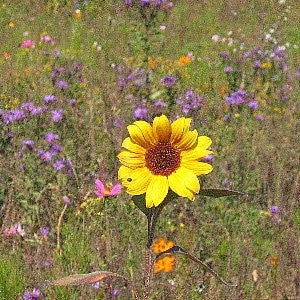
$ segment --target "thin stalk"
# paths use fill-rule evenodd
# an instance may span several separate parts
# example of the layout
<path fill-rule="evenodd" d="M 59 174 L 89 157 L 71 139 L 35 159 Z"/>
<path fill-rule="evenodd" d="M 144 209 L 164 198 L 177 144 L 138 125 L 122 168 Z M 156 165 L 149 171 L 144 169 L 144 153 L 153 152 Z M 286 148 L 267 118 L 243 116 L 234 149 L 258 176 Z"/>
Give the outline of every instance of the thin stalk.
<path fill-rule="evenodd" d="M 68 204 L 65 204 L 65 205 L 58 219 L 57 230 L 57 250 L 60 256 L 62 254 L 61 245 L 60 237 L 61 229 L 62 220 L 65 212 L 67 208 Z"/>

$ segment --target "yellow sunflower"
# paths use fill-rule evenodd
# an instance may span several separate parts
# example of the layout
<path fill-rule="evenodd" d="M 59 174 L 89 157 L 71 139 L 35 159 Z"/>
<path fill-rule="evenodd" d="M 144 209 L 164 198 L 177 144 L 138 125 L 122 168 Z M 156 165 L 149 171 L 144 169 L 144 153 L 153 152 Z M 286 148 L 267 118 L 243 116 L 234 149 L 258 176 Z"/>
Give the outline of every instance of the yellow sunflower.
<path fill-rule="evenodd" d="M 203 162 L 199 162 L 199 160 L 211 153 L 208 149 L 212 142 L 210 138 L 205 136 L 198 136 L 197 130 L 189 131 L 191 119 L 182 117 L 178 119 L 171 124 L 166 116 L 163 115 L 155 118 L 152 125 L 145 121 L 137 121 L 127 127 L 130 136 L 123 141 L 122 146 L 125 150 L 119 153 L 118 157 L 122 165 L 119 170 L 118 176 L 122 183 L 127 189 L 127 193 L 131 195 L 140 195 L 146 193 L 146 207 L 158 206 L 165 198 L 168 194 L 169 188 L 180 196 L 194 200 L 195 194 L 199 192 L 200 186 L 197 176 L 210 173 L 213 169 L 211 165 Z"/>

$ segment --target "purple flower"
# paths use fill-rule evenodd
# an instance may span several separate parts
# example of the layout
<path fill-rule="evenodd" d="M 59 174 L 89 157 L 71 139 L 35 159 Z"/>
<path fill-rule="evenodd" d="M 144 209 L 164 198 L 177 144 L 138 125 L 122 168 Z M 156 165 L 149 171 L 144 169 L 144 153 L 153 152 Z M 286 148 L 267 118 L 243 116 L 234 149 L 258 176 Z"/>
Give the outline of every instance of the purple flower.
<path fill-rule="evenodd" d="M 140 0 L 141 7 L 142 6 L 149 5 L 151 1 L 152 0 Z"/>
<path fill-rule="evenodd" d="M 265 120 L 264 116 L 263 116 L 259 114 L 258 113 L 255 117 L 257 121 L 263 122 Z"/>
<path fill-rule="evenodd" d="M 212 162 L 214 161 L 214 157 L 213 154 L 210 154 L 201 159 L 202 162 L 209 162 L 207 163 Z"/>
<path fill-rule="evenodd" d="M 20 109 L 15 109 L 17 110 L 10 110 L 3 114 L 2 117 L 3 121 L 5 124 L 9 124 L 15 121 L 21 120 L 26 118 L 26 116 L 24 111 Z"/>
<path fill-rule="evenodd" d="M 76 99 L 70 99 L 69 102 L 71 106 L 76 106 L 77 103 Z"/>
<path fill-rule="evenodd" d="M 65 167 L 65 161 L 64 159 L 60 159 L 58 160 L 57 160 L 52 164 L 53 168 L 57 171 L 59 171 Z"/>
<path fill-rule="evenodd" d="M 233 68 L 230 66 L 225 66 L 224 68 L 224 72 L 227 74 L 232 73 L 233 72 Z"/>
<path fill-rule="evenodd" d="M 239 90 L 231 94 L 230 95 L 230 96 L 225 98 L 227 104 L 230 105 L 235 105 L 233 104 L 239 105 L 243 104 L 246 100 L 247 93 L 243 90 Z"/>
<path fill-rule="evenodd" d="M 158 107 L 159 108 L 164 108 L 168 105 L 166 103 L 160 100 L 158 100 L 154 102 L 154 106 Z"/>
<path fill-rule="evenodd" d="M 62 146 L 58 144 L 53 144 L 50 149 L 50 153 L 51 151 L 53 155 L 55 155 L 60 152 L 62 151 Z"/>
<path fill-rule="evenodd" d="M 49 151 L 39 150 L 38 153 L 42 161 L 43 160 L 45 162 L 50 162 L 52 159 L 53 155 L 54 154 Z"/>
<path fill-rule="evenodd" d="M 54 45 L 54 43 L 52 39 L 49 35 L 46 35 L 41 38 L 41 42 L 48 43 L 51 45 Z"/>
<path fill-rule="evenodd" d="M 224 59 L 229 57 L 229 53 L 227 51 L 223 51 L 219 53 L 219 55 L 221 58 L 225 58 Z"/>
<path fill-rule="evenodd" d="M 62 80 L 57 82 L 57 87 L 61 89 L 62 90 L 64 90 L 68 88 L 68 83 L 65 81 Z"/>
<path fill-rule="evenodd" d="M 246 51 L 243 55 L 244 60 L 246 60 L 252 56 L 252 52 L 250 51 Z"/>
<path fill-rule="evenodd" d="M 148 110 L 145 108 L 137 108 L 134 112 L 134 118 L 138 120 L 147 120 L 148 118 Z"/>
<path fill-rule="evenodd" d="M 232 184 L 231 183 L 228 179 L 225 179 L 222 183 L 225 188 L 230 188 L 228 187 Z"/>
<path fill-rule="evenodd" d="M 52 121 L 56 123 L 61 121 L 63 118 L 63 110 L 61 109 L 57 109 L 59 110 L 53 110 L 52 113 Z"/>
<path fill-rule="evenodd" d="M 42 295 L 41 291 L 35 288 L 31 289 L 33 290 L 25 290 L 25 292 L 23 296 L 23 300 L 36 300 L 41 299 L 39 298 L 43 296 Z"/>
<path fill-rule="evenodd" d="M 36 107 L 31 111 L 31 115 L 39 115 L 43 113 L 48 110 L 48 107 L 46 106 L 42 107 Z"/>
<path fill-rule="evenodd" d="M 72 201 L 69 197 L 65 196 L 63 196 L 63 201 L 64 203 L 69 205 L 70 203 L 71 205 Z"/>
<path fill-rule="evenodd" d="M 174 85 L 177 80 L 176 77 L 169 75 L 164 77 L 159 81 L 162 83 L 168 88 L 169 88 Z"/>
<path fill-rule="evenodd" d="M 92 287 L 93 288 L 97 290 L 100 288 L 100 282 L 98 281 L 96 282 L 91 285 Z"/>
<path fill-rule="evenodd" d="M 226 115 L 223 117 L 223 121 L 228 122 L 232 120 L 230 119 L 232 119 L 230 115 Z"/>
<path fill-rule="evenodd" d="M 39 230 L 39 232 L 42 237 L 46 237 L 48 236 L 50 231 L 50 227 L 48 226 L 44 226 L 46 227 L 41 227 Z"/>
<path fill-rule="evenodd" d="M 270 211 L 271 214 L 275 214 L 279 212 L 279 210 L 278 206 L 271 206 Z"/>
<path fill-rule="evenodd" d="M 253 67 L 256 69 L 262 68 L 261 67 L 261 62 L 259 60 L 255 60 L 253 63 Z"/>
<path fill-rule="evenodd" d="M 119 294 L 119 290 L 115 289 L 113 289 L 112 294 L 113 297 L 115 297 Z"/>
<path fill-rule="evenodd" d="M 55 102 L 57 99 L 58 98 L 54 95 L 48 95 L 44 96 L 44 102 L 47 104 Z"/>
<path fill-rule="evenodd" d="M 26 111 L 31 112 L 35 107 L 33 103 L 31 102 L 25 102 L 27 103 L 23 103 L 21 106 L 21 110 L 22 109 Z"/>
<path fill-rule="evenodd" d="M 23 141 L 23 145 L 24 145 L 30 150 L 32 150 L 34 145 L 34 141 L 30 140 L 25 140 Z"/>
<path fill-rule="evenodd" d="M 118 117 L 118 118 L 115 119 L 113 123 L 115 127 L 120 128 L 120 129 L 124 127 L 125 126 L 125 122 L 124 122 L 123 118 Z"/>
<path fill-rule="evenodd" d="M 55 50 L 54 49 L 53 54 L 55 57 L 59 57 L 61 53 L 59 50 Z"/>
<path fill-rule="evenodd" d="M 44 137 L 46 141 L 47 142 L 50 144 L 53 144 L 54 141 L 59 139 L 60 138 L 59 135 L 52 133 L 47 133 L 47 135 L 46 133 Z"/>
<path fill-rule="evenodd" d="M 254 110 L 258 109 L 259 105 L 257 101 L 251 101 L 248 103 L 248 107 L 253 110 Z"/>
<path fill-rule="evenodd" d="M 79 72 L 82 68 L 82 64 L 79 62 L 73 62 L 73 67 L 75 72 Z"/>

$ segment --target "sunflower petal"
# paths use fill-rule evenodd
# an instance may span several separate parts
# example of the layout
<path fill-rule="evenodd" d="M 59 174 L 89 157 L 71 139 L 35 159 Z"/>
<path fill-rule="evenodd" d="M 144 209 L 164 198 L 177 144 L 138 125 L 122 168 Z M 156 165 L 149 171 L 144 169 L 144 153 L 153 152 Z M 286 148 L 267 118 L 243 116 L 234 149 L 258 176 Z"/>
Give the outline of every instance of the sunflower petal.
<path fill-rule="evenodd" d="M 206 150 L 203 148 L 197 146 L 197 147 L 191 150 L 183 151 L 181 153 L 181 160 L 182 162 L 191 161 L 196 161 L 201 159 L 208 155 L 213 153 L 212 151 Z"/>
<path fill-rule="evenodd" d="M 198 143 L 197 147 L 200 147 L 204 149 L 208 149 L 211 145 L 212 144 L 212 140 L 209 137 L 205 136 L 199 136 L 198 139 Z"/>
<path fill-rule="evenodd" d="M 143 134 L 141 130 L 138 126 L 134 125 L 131 125 L 127 126 L 127 129 L 131 138 L 133 142 L 134 143 L 139 145 L 144 148 L 147 148 L 148 143 L 147 142 L 145 139 Z"/>
<path fill-rule="evenodd" d="M 175 145 L 173 145 L 182 150 L 187 150 L 196 146 L 198 135 L 197 129 L 192 131 L 186 132 L 182 137 L 179 142 Z"/>
<path fill-rule="evenodd" d="M 140 121 L 135 121 L 133 124 L 137 126 L 141 131 L 145 140 L 146 141 L 148 146 L 151 145 L 153 145 L 152 146 L 157 144 L 157 140 L 154 134 L 152 126 L 147 122 L 146 121 L 138 120 Z"/>
<path fill-rule="evenodd" d="M 146 207 L 151 208 L 154 204 L 154 206 L 158 206 L 165 198 L 167 195 L 169 187 L 168 180 L 166 176 L 152 176 L 152 177 L 146 192 Z"/>
<path fill-rule="evenodd" d="M 191 200 L 193 200 L 195 196 L 195 194 L 190 190 L 186 188 L 185 183 L 184 184 L 185 179 L 180 172 L 175 171 L 172 174 L 168 176 L 168 181 L 171 189 L 178 195 L 182 197 L 186 197 Z"/>
<path fill-rule="evenodd" d="M 180 141 L 181 138 L 184 133 L 188 132 L 190 126 L 191 120 L 192 119 L 188 118 L 181 117 L 173 122 L 171 125 L 172 132 L 170 141 L 171 141 L 172 144 L 175 144 Z"/>
<path fill-rule="evenodd" d="M 146 149 L 137 144 L 133 143 L 131 138 L 129 137 L 128 137 L 123 141 L 122 146 L 122 147 L 134 153 L 143 154 L 145 154 L 146 150 Z"/>
<path fill-rule="evenodd" d="M 124 177 L 120 178 L 123 186 L 127 187 L 127 193 L 133 195 L 139 195 L 145 193 L 152 177 L 153 176 L 149 170 L 145 167 L 146 168 L 138 168 L 134 170 L 128 171 L 130 170 L 125 170 L 120 171 L 119 169 L 119 174 L 123 173 Z"/>
<path fill-rule="evenodd" d="M 169 141 L 171 136 L 171 132 L 172 132 L 170 123 L 168 119 L 165 115 L 161 115 L 161 116 L 155 118 L 153 122 L 153 130 L 156 135 L 157 136 L 159 141 L 163 142 L 167 142 Z"/>
<path fill-rule="evenodd" d="M 145 156 L 141 154 L 133 153 L 129 151 L 121 151 L 117 156 L 121 163 L 125 166 L 133 169 L 146 166 L 145 165 Z"/>
<path fill-rule="evenodd" d="M 211 165 L 207 163 L 195 161 L 187 161 L 182 163 L 182 166 L 188 169 L 193 171 L 195 175 L 199 176 L 200 175 L 204 175 L 210 173 L 213 169 L 212 165 Z"/>

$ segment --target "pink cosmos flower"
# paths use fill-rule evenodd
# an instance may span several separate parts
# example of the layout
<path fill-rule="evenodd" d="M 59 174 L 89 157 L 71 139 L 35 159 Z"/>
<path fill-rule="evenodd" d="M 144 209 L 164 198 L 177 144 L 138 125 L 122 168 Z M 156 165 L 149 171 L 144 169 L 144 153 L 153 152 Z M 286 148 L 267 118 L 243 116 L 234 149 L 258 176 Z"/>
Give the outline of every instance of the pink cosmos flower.
<path fill-rule="evenodd" d="M 99 197 L 104 197 L 115 196 L 121 193 L 122 185 L 118 183 L 111 187 L 111 188 L 105 185 L 101 180 L 97 179 L 95 181 L 95 194 Z"/>
<path fill-rule="evenodd" d="M 25 40 L 25 42 L 24 40 L 20 46 L 22 48 L 33 48 L 35 46 L 35 42 L 32 40 Z"/>

